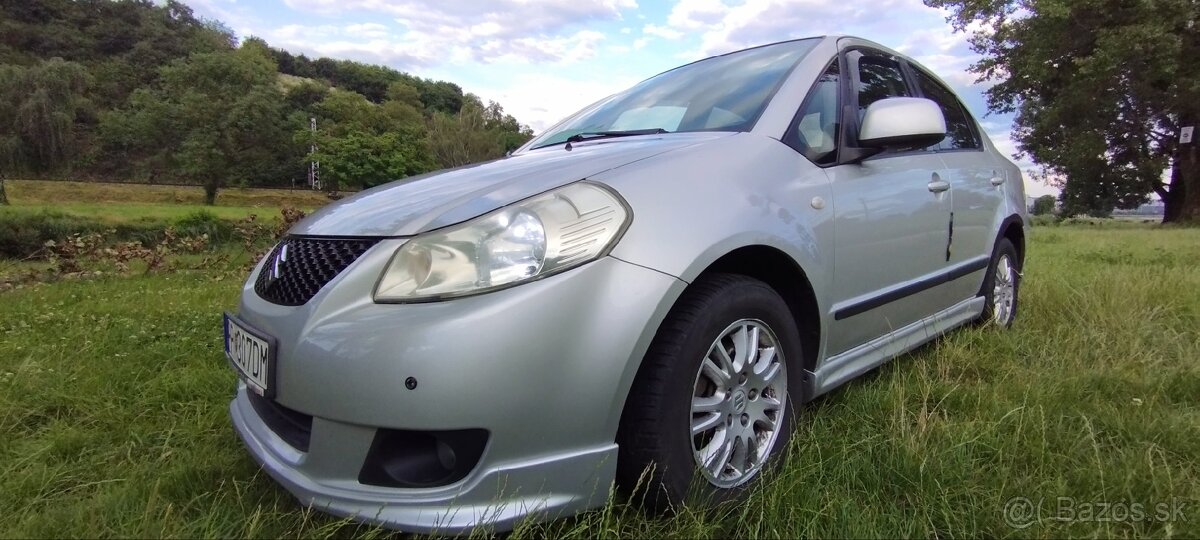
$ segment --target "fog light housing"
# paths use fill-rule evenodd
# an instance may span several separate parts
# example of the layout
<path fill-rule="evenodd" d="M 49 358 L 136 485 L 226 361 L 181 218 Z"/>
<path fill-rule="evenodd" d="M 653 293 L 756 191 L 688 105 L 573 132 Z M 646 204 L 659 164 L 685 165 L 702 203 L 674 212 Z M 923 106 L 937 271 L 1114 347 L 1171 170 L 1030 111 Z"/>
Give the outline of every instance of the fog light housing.
<path fill-rule="evenodd" d="M 421 431 L 378 429 L 359 475 L 359 483 L 384 487 L 413 488 L 424 488 L 448 485 L 465 478 L 479 462 L 488 438 L 487 430 L 473 429 L 449 431 Z"/>

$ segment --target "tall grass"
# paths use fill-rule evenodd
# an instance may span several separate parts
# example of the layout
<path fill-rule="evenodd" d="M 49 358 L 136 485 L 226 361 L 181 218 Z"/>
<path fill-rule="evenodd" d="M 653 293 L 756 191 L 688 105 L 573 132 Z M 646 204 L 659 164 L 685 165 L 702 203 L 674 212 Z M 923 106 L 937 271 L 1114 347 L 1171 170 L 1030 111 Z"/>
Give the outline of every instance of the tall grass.
<path fill-rule="evenodd" d="M 806 407 L 786 464 L 743 503 L 706 511 L 687 510 L 666 518 L 649 518 L 618 499 L 600 510 L 546 523 L 523 523 L 511 537 L 902 537 L 1200 537 L 1200 231 L 1139 228 L 1111 230 L 1067 226 L 1034 229 L 1018 320 L 1013 330 L 963 329 L 894 361 Z M 235 307 L 241 279 L 224 270 L 52 284 L 0 294 L 0 509 L 0 536 L 207 536 L 383 536 L 389 532 L 341 521 L 300 507 L 257 468 L 234 435 L 225 409 L 235 380 L 220 352 L 220 312 Z M 1183 505 L 1171 519 L 1099 519 L 1098 505 L 1162 504 Z M 1005 520 L 1005 506 L 1020 497 L 1038 505 L 1041 518 L 1015 524 Z M 1061 514 L 1064 498 L 1075 518 Z"/>

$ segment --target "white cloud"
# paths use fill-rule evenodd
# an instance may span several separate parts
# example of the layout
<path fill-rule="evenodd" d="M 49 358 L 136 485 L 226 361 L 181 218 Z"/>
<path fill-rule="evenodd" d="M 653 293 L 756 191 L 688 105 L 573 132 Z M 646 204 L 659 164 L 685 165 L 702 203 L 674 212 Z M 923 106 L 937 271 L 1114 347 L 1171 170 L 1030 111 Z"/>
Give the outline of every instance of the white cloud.
<path fill-rule="evenodd" d="M 601 0 L 586 2 L 574 0 L 462 0 L 450 1 L 418 0 L 283 0 L 291 8 L 332 18 L 374 16 L 394 21 L 394 27 L 374 22 L 354 23 L 332 30 L 328 24 L 309 27 L 290 25 L 267 32 L 268 41 L 295 50 L 324 55 L 336 55 L 366 61 L 385 63 L 401 69 L 413 69 L 446 63 L 489 62 L 516 62 L 521 63 L 574 62 L 592 57 L 605 35 L 589 28 L 596 23 L 622 20 L 622 11 L 638 8 L 635 0 Z"/>
<path fill-rule="evenodd" d="M 668 26 L 681 31 L 700 32 L 699 55 L 707 56 L 778 41 L 818 35 L 851 33 L 855 30 L 894 30 L 905 25 L 907 20 L 916 17 L 939 16 L 937 10 L 927 7 L 919 0 L 881 0 L 856 2 L 849 0 L 746 0 L 739 2 L 716 0 L 681 0 L 672 9 L 667 19 Z"/>
<path fill-rule="evenodd" d="M 691 0 L 680 2 L 674 6 L 668 17 L 668 22 L 670 26 L 688 30 L 697 30 L 722 24 L 725 14 L 731 9 L 720 0 Z"/>
<path fill-rule="evenodd" d="M 451 1 L 429 0 L 284 0 L 287 5 L 298 10 L 330 15 L 359 12 L 375 13 L 393 18 L 413 31 L 427 33 L 435 31 L 471 29 L 481 24 L 490 23 L 494 31 L 487 34 L 511 37 L 556 33 L 569 26 L 586 24 L 597 21 L 622 19 L 621 10 L 636 9 L 636 0 L 606 0 L 588 1 L 566 0 L 543 0 L 536 2 L 525 0 L 457 0 Z"/>
<path fill-rule="evenodd" d="M 345 33 L 349 35 L 360 36 L 373 39 L 381 39 L 387 37 L 390 33 L 388 27 L 382 24 L 376 23 L 362 23 L 360 24 L 352 24 L 345 27 Z"/>
<path fill-rule="evenodd" d="M 503 61 L 537 63 L 562 61 L 567 64 L 590 58 L 595 55 L 597 44 L 605 39 L 605 35 L 597 31 L 583 30 L 568 36 L 550 38 L 540 37 L 526 37 L 507 40 L 495 39 L 482 42 L 475 51 L 475 57 L 485 62 Z"/>
<path fill-rule="evenodd" d="M 648 35 L 655 36 L 670 40 L 675 40 L 684 36 L 684 32 L 671 28 L 652 24 L 648 24 L 643 27 L 643 34 Z"/>
<path fill-rule="evenodd" d="M 445 64 L 506 62 L 517 63 L 550 63 L 569 64 L 594 57 L 599 43 L 605 39 L 605 35 L 588 29 L 557 36 L 527 36 L 506 39 L 495 35 L 495 28 L 487 24 L 440 33 L 437 37 L 412 32 L 396 33 L 379 24 L 352 24 L 343 28 L 326 25 L 316 26 L 288 25 L 266 32 L 263 37 L 273 45 L 316 56 L 328 56 L 389 65 L 402 70 L 411 70 Z"/>
<path fill-rule="evenodd" d="M 978 60 L 979 56 L 970 49 L 967 35 L 962 33 L 950 33 L 943 29 L 921 29 L 910 33 L 908 38 L 895 49 L 909 55 L 956 88 L 965 88 L 976 84 L 976 76 L 967 71 L 971 64 Z"/>

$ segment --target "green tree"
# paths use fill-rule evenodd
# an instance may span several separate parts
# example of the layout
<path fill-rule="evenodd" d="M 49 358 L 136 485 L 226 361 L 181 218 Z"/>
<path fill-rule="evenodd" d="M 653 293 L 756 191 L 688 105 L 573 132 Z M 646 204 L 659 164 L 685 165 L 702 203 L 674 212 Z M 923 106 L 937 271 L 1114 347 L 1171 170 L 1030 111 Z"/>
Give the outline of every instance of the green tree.
<path fill-rule="evenodd" d="M 501 106 L 493 101 L 485 107 L 477 96 L 467 93 L 458 114 L 434 113 L 428 121 L 430 146 L 436 160 L 444 167 L 455 167 L 501 157 L 508 151 L 515 149 L 532 137 L 532 130 L 526 126 L 522 126 L 510 115 L 505 114 Z"/>
<path fill-rule="evenodd" d="M 420 96 L 420 92 L 416 87 L 404 82 L 395 82 L 388 87 L 387 94 L 387 100 L 391 102 L 396 102 L 403 103 L 418 109 L 423 107 Z"/>
<path fill-rule="evenodd" d="M 443 81 L 427 81 L 420 90 L 420 97 L 426 109 L 432 112 L 440 112 L 448 114 L 455 114 L 459 112 L 466 101 L 461 88 L 455 84 Z"/>
<path fill-rule="evenodd" d="M 336 90 L 331 92 L 315 107 L 319 125 L 323 133 L 335 136 L 341 136 L 355 132 L 380 132 L 386 127 L 386 119 L 380 117 L 378 106 L 370 102 L 363 96 L 354 92 Z"/>
<path fill-rule="evenodd" d="M 214 204 L 219 189 L 230 183 L 244 185 L 279 174 L 293 145 L 288 134 L 283 96 L 277 85 L 273 61 L 253 48 L 224 52 L 202 53 L 174 62 L 161 70 L 158 89 L 136 92 L 127 108 L 105 116 L 101 125 L 104 140 L 114 149 L 141 157 L 141 164 L 153 177 L 160 173 L 181 180 L 197 181 L 204 186 L 207 204 Z"/>
<path fill-rule="evenodd" d="M 405 161 L 402 167 L 390 157 L 374 156 L 388 164 L 389 175 L 412 174 L 440 164 L 432 156 L 428 130 L 437 125 L 446 149 L 447 162 L 495 158 L 527 141 L 532 133 L 494 102 L 485 105 L 453 83 L 421 78 L 387 67 L 327 58 L 312 59 L 273 48 L 264 40 L 249 36 L 239 44 L 233 32 L 220 21 L 199 17 L 181 0 L 0 0 L 0 64 L 22 72 L 55 58 L 85 69 L 82 79 L 63 73 L 54 79 L 69 86 L 85 81 L 69 132 L 59 129 L 68 124 L 45 121 L 24 124 L 45 134 L 63 134 L 51 148 L 56 158 L 30 161 L 50 146 L 33 147 L 15 134 L 15 122 L 0 125 L 0 172 L 12 178 L 16 159 L 22 174 L 49 174 L 59 171 L 86 171 L 87 176 L 103 178 L 198 181 L 208 186 L 210 201 L 223 183 L 286 184 L 302 176 L 309 143 L 318 142 L 308 132 L 310 118 L 317 118 L 321 140 L 362 135 L 355 140 L 324 145 L 351 153 L 395 151 Z M 10 117 L 30 94 L 18 92 L 0 104 Z M 5 70 L 0 86 L 11 87 L 24 78 Z M 353 175 L 352 184 L 370 184 L 380 176 L 365 173 Z M 224 170 L 222 181 L 211 177 Z M 279 72 L 303 78 L 279 77 Z M 401 138 L 382 137 L 392 132 Z"/>
<path fill-rule="evenodd" d="M 394 132 L 375 134 L 364 132 L 355 132 L 339 137 L 319 137 L 317 152 L 310 154 L 310 158 L 320 163 L 322 178 L 329 183 L 334 191 L 340 186 L 356 185 L 362 188 L 367 188 L 415 174 L 425 172 L 433 168 L 422 140 L 409 134 Z"/>
<path fill-rule="evenodd" d="M 285 95 L 285 99 L 289 108 L 295 110 L 306 112 L 312 112 L 315 105 L 321 102 L 329 94 L 329 88 L 325 85 L 317 82 L 309 81 L 305 81 L 288 89 Z"/>
<path fill-rule="evenodd" d="M 441 167 L 456 167 L 497 158 L 503 155 L 505 151 L 501 142 L 486 130 L 483 108 L 477 102 L 467 101 L 459 112 L 454 115 L 438 112 L 430 118 L 428 130 L 431 150 Z"/>
<path fill-rule="evenodd" d="M 89 76 L 81 65 L 55 58 L 29 67 L 0 65 L 0 175 L 9 176 L 19 173 L 42 175 L 67 169 L 75 155 L 81 135 L 77 119 L 91 107 L 84 95 L 89 83 Z"/>
<path fill-rule="evenodd" d="M 318 120 L 318 132 L 312 133 L 305 119 L 303 125 L 296 125 L 295 139 L 307 147 L 315 144 L 317 150 L 308 154 L 306 162 L 319 161 L 322 176 L 331 191 L 336 191 L 339 185 L 369 187 L 433 169 L 437 165 L 430 154 L 425 135 L 424 117 L 418 108 L 420 102 L 414 91 L 401 83 L 393 83 L 388 92 L 392 99 L 376 105 L 360 94 L 341 90 L 331 91 L 311 109 Z"/>
<path fill-rule="evenodd" d="M 1035 199 L 1032 210 L 1032 215 L 1051 215 L 1054 211 L 1056 202 L 1056 198 L 1052 195 L 1044 195 Z"/>
<path fill-rule="evenodd" d="M 971 68 L 981 79 L 997 82 L 986 93 L 990 109 L 1000 112 L 1016 112 L 1014 136 L 1021 150 L 1043 166 L 1049 178 L 1057 178 L 1063 193 L 1063 213 L 1108 214 L 1114 207 L 1131 208 L 1146 201 L 1148 193 L 1157 193 L 1167 206 L 1163 222 L 1200 222 L 1200 137 L 1191 144 L 1180 144 L 1182 129 L 1200 124 L 1200 30 L 1195 25 L 1200 6 L 1195 0 L 924 0 L 927 5 L 949 9 L 950 20 L 959 31 L 975 27 L 970 44 L 984 58 Z M 1161 180 L 1169 167 L 1169 182 Z"/>

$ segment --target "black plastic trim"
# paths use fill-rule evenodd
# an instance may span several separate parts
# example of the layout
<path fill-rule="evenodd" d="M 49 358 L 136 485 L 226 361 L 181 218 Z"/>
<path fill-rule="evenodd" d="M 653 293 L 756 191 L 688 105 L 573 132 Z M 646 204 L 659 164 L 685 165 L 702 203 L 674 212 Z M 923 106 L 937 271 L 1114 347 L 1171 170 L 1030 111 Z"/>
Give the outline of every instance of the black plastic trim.
<path fill-rule="evenodd" d="M 834 314 L 835 320 L 842 320 L 871 310 L 926 290 L 936 286 L 950 282 L 987 268 L 989 264 L 989 257 L 981 256 L 936 275 L 926 278 L 837 310 Z"/>
<path fill-rule="evenodd" d="M 489 432 L 483 429 L 468 429 L 444 431 L 422 431 L 387 429 L 378 429 L 359 474 L 358 481 L 365 485 L 399 488 L 425 488 L 449 485 L 462 480 L 479 464 L 489 439 Z"/>
<path fill-rule="evenodd" d="M 253 392 L 248 392 L 249 400 L 253 408 L 267 427 L 289 445 L 302 452 L 308 452 L 310 443 L 313 417 L 285 407 L 270 399 L 260 396 Z"/>
<path fill-rule="evenodd" d="M 417 235 L 333 235 L 311 234 L 287 234 L 286 237 L 289 238 L 315 240 L 340 240 L 379 241 L 389 239 L 408 239 Z"/>

